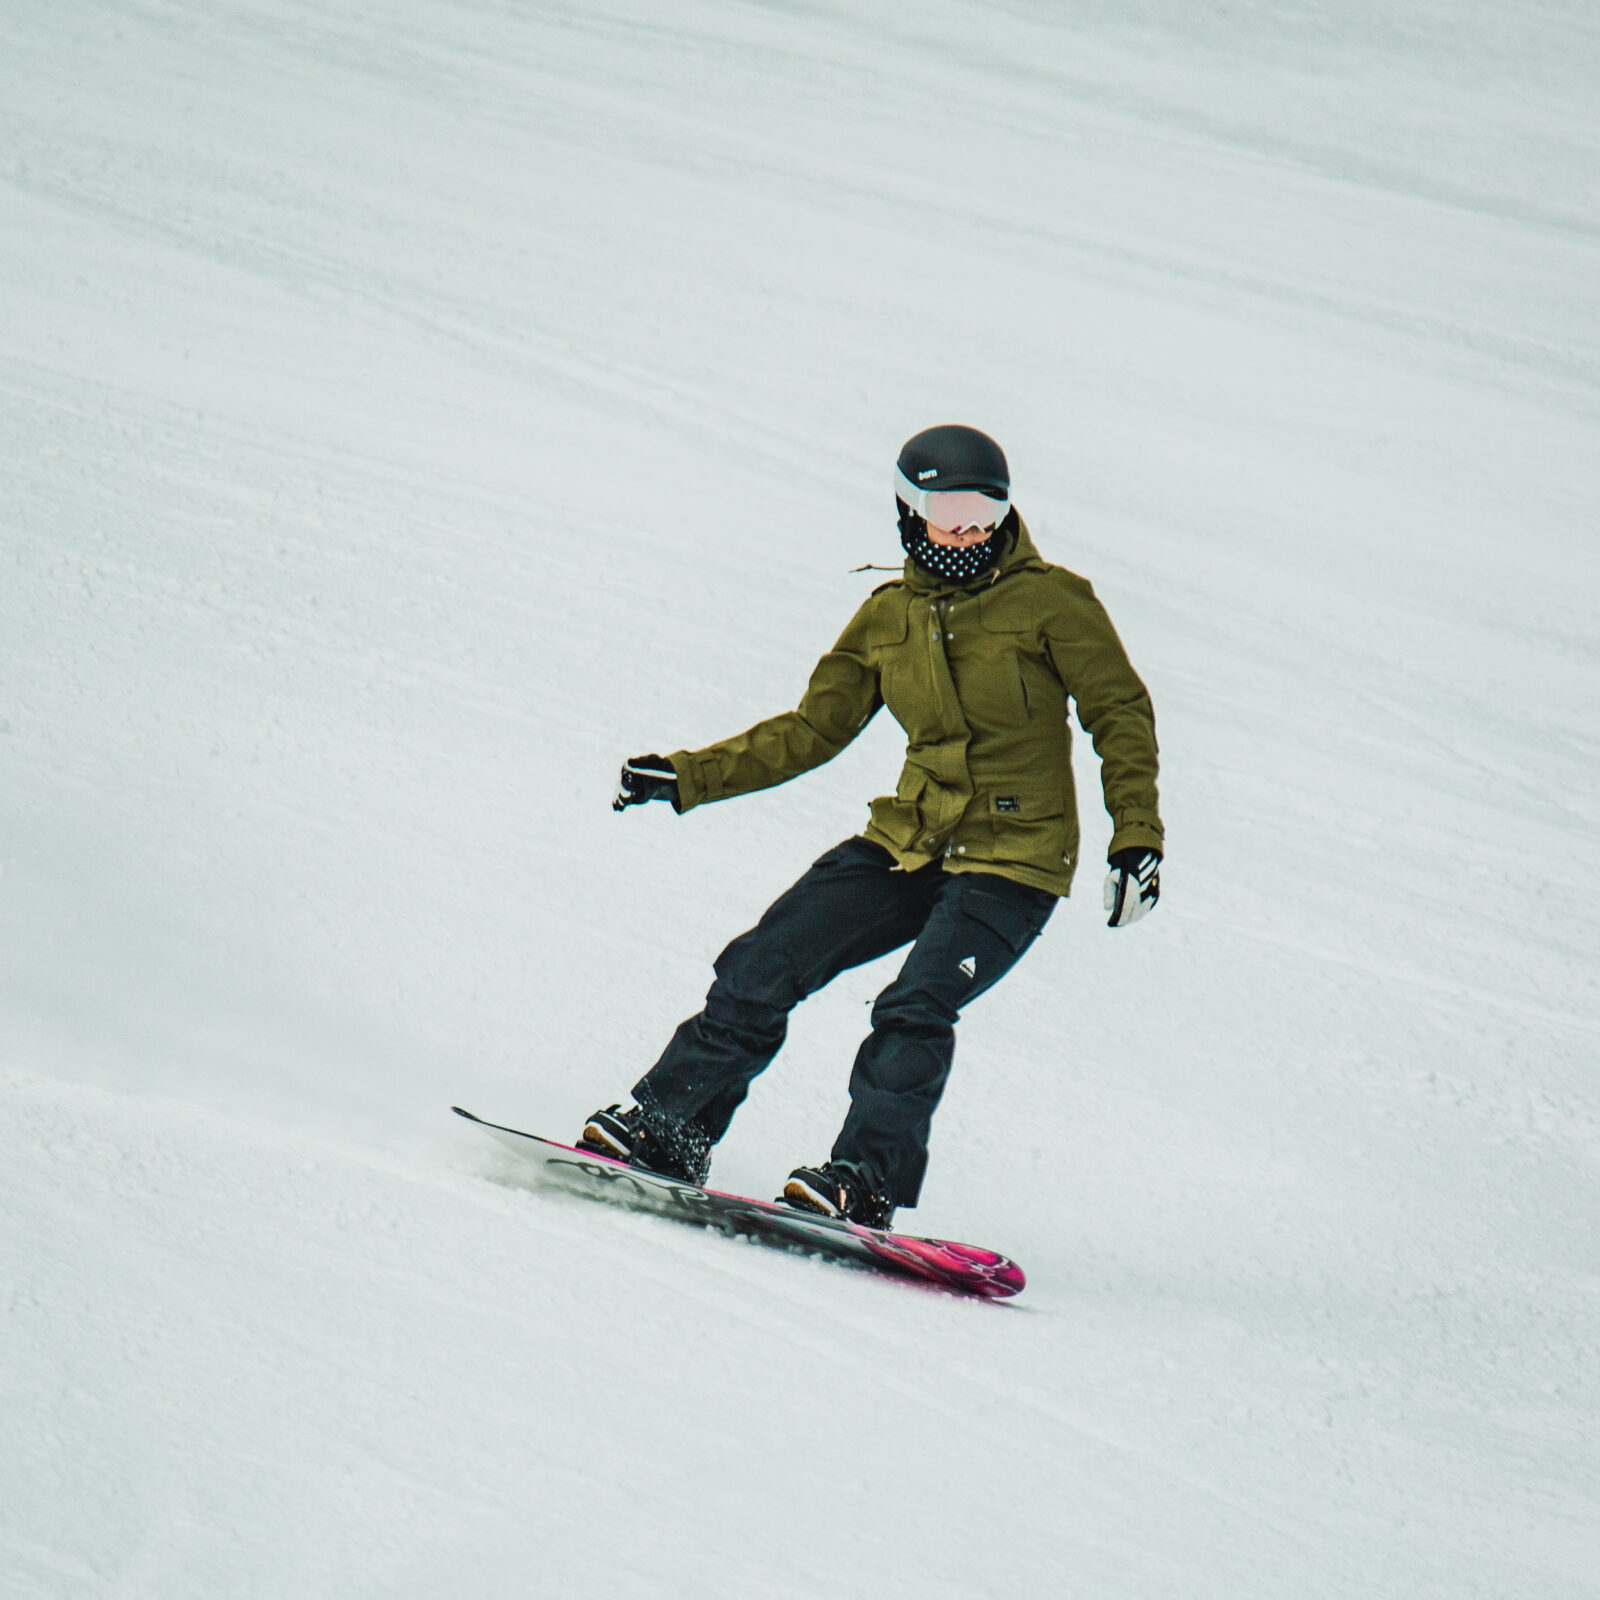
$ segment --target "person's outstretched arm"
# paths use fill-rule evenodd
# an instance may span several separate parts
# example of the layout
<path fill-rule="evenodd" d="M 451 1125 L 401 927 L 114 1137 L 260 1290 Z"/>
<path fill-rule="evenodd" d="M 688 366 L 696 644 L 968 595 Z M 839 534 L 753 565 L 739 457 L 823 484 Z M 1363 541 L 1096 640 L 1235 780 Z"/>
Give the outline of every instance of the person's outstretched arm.
<path fill-rule="evenodd" d="M 819 660 L 797 709 L 766 719 L 741 734 L 696 751 L 679 750 L 667 757 L 677 777 L 677 810 L 686 811 L 697 805 L 764 789 L 786 781 L 831 760 L 855 738 L 882 704 L 876 655 L 871 644 L 873 601 L 869 600 L 857 613 L 832 649 Z"/>

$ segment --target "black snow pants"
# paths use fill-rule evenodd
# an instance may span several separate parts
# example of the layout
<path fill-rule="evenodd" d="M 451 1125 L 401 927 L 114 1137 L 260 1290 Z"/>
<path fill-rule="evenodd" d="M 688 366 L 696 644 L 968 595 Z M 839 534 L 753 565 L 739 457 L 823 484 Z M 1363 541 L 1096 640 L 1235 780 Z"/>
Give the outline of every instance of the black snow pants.
<path fill-rule="evenodd" d="M 721 952 L 704 1010 L 680 1025 L 660 1059 L 633 1089 L 648 1114 L 693 1126 L 696 1134 L 713 1143 L 722 1136 L 755 1077 L 768 1066 L 784 1041 L 791 1008 L 840 974 L 914 941 L 902 969 L 873 1005 L 870 1033 L 856 1055 L 850 1081 L 850 1109 L 829 1158 L 865 1166 L 891 1205 L 916 1204 L 925 1172 L 931 1120 L 948 1078 L 954 1054 L 954 1027 L 962 1008 L 1005 975 L 1039 934 L 1055 906 L 1056 896 L 989 873 L 946 873 L 938 861 L 911 873 L 899 868 L 886 850 L 857 836 L 828 851 L 743 934 Z"/>

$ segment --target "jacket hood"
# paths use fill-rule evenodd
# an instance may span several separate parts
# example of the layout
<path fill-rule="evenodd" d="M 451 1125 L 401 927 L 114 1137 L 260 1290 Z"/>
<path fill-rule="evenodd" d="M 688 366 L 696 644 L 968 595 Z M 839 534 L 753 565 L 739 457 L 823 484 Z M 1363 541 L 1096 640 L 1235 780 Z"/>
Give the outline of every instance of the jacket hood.
<path fill-rule="evenodd" d="M 934 595 L 982 590 L 1013 571 L 1030 566 L 1042 569 L 1047 565 L 1037 551 L 1024 520 L 1013 508 L 1016 532 L 1012 548 L 997 566 L 979 577 L 963 583 L 941 578 L 922 569 L 909 556 L 904 561 L 903 580 L 907 587 L 920 594 Z"/>

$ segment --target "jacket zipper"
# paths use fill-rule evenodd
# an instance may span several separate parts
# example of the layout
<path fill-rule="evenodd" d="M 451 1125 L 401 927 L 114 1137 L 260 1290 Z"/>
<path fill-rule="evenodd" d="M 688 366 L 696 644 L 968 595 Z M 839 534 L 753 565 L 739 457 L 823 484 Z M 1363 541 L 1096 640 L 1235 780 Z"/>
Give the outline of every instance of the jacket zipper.
<path fill-rule="evenodd" d="M 1022 671 L 1020 660 L 1018 666 L 1018 675 L 1026 714 L 1031 720 L 1031 701 L 1025 676 Z"/>

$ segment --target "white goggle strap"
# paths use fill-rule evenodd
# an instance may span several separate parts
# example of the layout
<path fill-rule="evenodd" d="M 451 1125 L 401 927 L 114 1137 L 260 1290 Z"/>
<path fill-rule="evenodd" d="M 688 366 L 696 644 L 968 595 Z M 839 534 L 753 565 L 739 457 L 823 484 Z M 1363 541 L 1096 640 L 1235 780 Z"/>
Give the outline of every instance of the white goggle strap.
<path fill-rule="evenodd" d="M 895 470 L 895 490 L 898 498 L 920 516 L 927 518 L 928 499 L 931 495 L 943 492 L 964 492 L 945 490 L 938 486 L 921 488 L 911 482 L 897 464 Z M 996 525 L 1008 514 L 1010 507 L 1009 498 L 1002 500 L 994 500 L 995 514 L 991 526 Z"/>
<path fill-rule="evenodd" d="M 895 491 L 898 499 L 920 516 L 926 516 L 927 502 L 927 492 L 912 483 L 897 464 L 895 470 Z"/>

